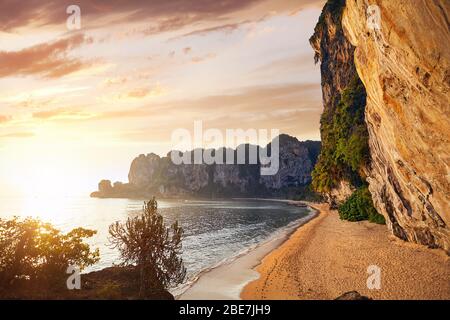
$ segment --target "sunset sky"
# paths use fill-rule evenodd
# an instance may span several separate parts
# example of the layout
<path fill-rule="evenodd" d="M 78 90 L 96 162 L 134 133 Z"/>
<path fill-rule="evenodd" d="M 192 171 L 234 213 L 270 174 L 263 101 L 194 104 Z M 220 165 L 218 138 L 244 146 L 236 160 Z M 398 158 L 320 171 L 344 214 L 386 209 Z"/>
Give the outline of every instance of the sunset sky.
<path fill-rule="evenodd" d="M 319 138 L 319 119 L 322 110 L 319 67 L 314 65 L 313 52 L 308 42 L 321 11 L 324 0 L 176 0 L 122 1 L 80 0 L 18 1 L 0 0 L 0 194 L 48 192 L 88 192 L 96 189 L 98 181 L 103 178 L 126 181 L 130 163 L 136 155 L 153 152 L 164 156 L 172 147 L 171 134 L 177 127 L 192 130 L 194 120 L 202 120 L 205 128 L 253 128 L 278 129 L 302 140 Z M 71 31 L 66 28 L 66 7 L 73 4 L 81 7 L 81 29 Z"/>

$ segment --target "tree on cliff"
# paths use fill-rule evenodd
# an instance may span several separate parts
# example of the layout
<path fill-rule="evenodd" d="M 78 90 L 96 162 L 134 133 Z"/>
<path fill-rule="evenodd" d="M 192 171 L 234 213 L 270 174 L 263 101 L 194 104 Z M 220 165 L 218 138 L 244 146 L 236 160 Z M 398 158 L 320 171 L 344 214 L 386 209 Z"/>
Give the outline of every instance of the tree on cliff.
<path fill-rule="evenodd" d="M 179 226 L 177 221 L 172 224 L 170 228 L 166 228 L 162 217 L 157 211 L 157 202 L 154 198 L 144 204 L 143 213 L 138 216 L 128 218 L 125 223 L 116 222 L 109 226 L 110 242 L 113 248 L 117 248 L 120 253 L 123 266 L 134 267 L 137 273 L 137 277 L 139 285 L 139 293 L 141 298 L 153 293 L 161 291 L 174 286 L 183 282 L 186 272 L 181 256 L 183 231 Z"/>

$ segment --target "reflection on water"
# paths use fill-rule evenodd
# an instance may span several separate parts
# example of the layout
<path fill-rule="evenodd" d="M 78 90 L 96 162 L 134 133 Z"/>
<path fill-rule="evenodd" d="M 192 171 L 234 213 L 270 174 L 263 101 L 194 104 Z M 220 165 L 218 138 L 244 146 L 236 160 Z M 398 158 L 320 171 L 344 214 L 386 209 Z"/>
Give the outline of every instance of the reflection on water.
<path fill-rule="evenodd" d="M 188 279 L 192 278 L 202 270 L 213 266 L 240 253 L 262 242 L 300 218 L 305 217 L 308 213 L 307 209 L 288 205 L 280 202 L 266 201 L 237 200 L 223 201 L 189 201 L 165 200 L 159 202 L 159 212 L 164 216 L 167 226 L 175 220 L 179 221 L 185 232 L 185 238 L 183 242 L 183 256 L 188 272 Z M 15 215 L 22 217 L 28 216 L 37 217 L 46 222 L 50 222 L 63 231 L 67 231 L 75 227 L 82 227 L 97 230 L 97 234 L 89 240 L 90 245 L 100 249 L 101 261 L 87 271 L 100 269 L 117 263 L 118 254 L 108 246 L 108 226 L 115 221 L 123 221 L 130 215 L 139 213 L 142 209 L 143 201 L 122 199 L 94 199 L 87 197 L 5 197 L 0 199 L 0 217 L 7 218 Z"/>

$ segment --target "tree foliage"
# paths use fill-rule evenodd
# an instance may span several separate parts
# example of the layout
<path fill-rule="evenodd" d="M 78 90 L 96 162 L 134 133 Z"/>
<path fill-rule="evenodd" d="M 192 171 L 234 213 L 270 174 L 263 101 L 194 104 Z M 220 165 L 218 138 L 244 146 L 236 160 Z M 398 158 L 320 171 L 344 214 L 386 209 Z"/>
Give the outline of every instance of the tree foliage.
<path fill-rule="evenodd" d="M 356 187 L 361 186 L 364 181 L 364 177 L 362 173 L 362 168 L 367 165 L 370 159 L 368 143 L 368 134 L 364 118 L 365 107 L 366 103 L 366 95 L 364 87 L 357 74 L 350 84 L 342 93 L 339 102 L 334 110 L 330 109 L 325 111 L 321 118 L 322 150 L 312 175 L 313 180 L 312 185 L 316 191 L 325 193 L 338 186 L 339 181 L 346 180 Z"/>
<path fill-rule="evenodd" d="M 339 215 L 342 220 L 355 221 L 370 220 L 368 221 L 380 224 L 385 224 L 385 218 L 377 212 L 373 205 L 372 198 L 367 186 L 363 186 L 355 191 L 347 200 L 347 201 L 340 206 L 338 210 L 339 211 Z"/>
<path fill-rule="evenodd" d="M 183 231 L 176 220 L 168 229 L 164 224 L 163 217 L 157 212 L 157 202 L 154 198 L 144 204 L 143 213 L 134 217 L 129 217 L 125 223 L 116 222 L 109 227 L 110 241 L 113 248 L 117 248 L 120 253 L 123 266 L 133 266 L 137 270 L 141 297 L 145 297 L 147 294 L 166 289 L 174 286 L 183 282 L 186 272 L 181 256 Z"/>
<path fill-rule="evenodd" d="M 44 223 L 37 219 L 28 218 L 21 220 L 16 217 L 10 220 L 0 219 L 0 287 L 4 289 L 17 289 L 22 286 L 29 288 L 35 285 L 41 288 L 56 289 L 65 287 L 67 275 L 66 271 L 69 265 L 78 266 L 81 270 L 99 261 L 99 250 L 91 251 L 89 245 L 83 241 L 93 236 L 96 231 L 81 228 L 77 228 L 67 233 L 63 233 L 48 223 Z"/>

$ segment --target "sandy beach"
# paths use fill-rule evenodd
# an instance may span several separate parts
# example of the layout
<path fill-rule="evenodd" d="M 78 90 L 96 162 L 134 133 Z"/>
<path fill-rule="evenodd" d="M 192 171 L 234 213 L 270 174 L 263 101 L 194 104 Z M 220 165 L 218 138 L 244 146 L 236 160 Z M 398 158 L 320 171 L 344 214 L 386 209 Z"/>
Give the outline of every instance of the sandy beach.
<path fill-rule="evenodd" d="M 231 262 L 204 273 L 194 285 L 177 299 L 330 299 L 334 299 L 346 292 L 356 291 L 373 299 L 450 299 L 450 258 L 440 249 L 429 249 L 419 245 L 404 242 L 389 235 L 386 226 L 373 224 L 365 221 L 354 223 L 341 221 L 336 211 L 330 210 L 326 204 L 308 204 L 320 213 L 297 227 L 295 231 L 261 245 L 255 249 Z M 369 290 L 367 286 L 368 273 L 367 268 L 372 265 L 378 266 L 381 271 L 381 288 Z"/>
<path fill-rule="evenodd" d="M 450 259 L 442 250 L 426 248 L 422 246 L 402 241 L 390 236 L 386 227 L 365 222 L 350 223 L 340 220 L 336 211 L 329 210 L 328 205 L 311 205 L 320 211 L 320 215 L 298 229 L 291 237 L 278 248 L 265 257 L 256 269 L 260 273 L 260 277 L 247 285 L 241 293 L 242 299 L 334 299 L 346 292 L 356 290 L 361 294 L 374 299 L 450 299 Z M 369 276 L 367 269 L 371 264 L 381 268 L 381 289 L 369 290 L 366 283 Z"/>

